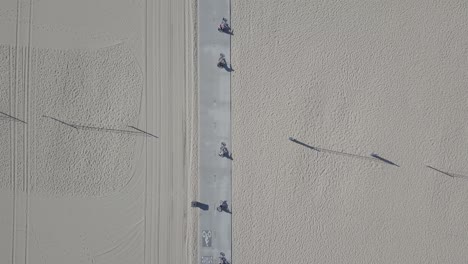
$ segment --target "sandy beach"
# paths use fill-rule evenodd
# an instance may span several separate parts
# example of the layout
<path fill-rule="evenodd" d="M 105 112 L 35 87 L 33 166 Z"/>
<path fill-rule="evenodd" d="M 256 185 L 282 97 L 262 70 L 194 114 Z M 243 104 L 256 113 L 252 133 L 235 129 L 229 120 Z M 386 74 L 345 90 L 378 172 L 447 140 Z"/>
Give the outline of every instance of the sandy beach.
<path fill-rule="evenodd" d="M 232 263 L 468 263 L 468 165 L 466 161 L 468 145 L 468 6 L 462 1 L 273 1 L 232 1 L 229 23 L 232 27 L 230 62 L 234 70 L 230 74 L 232 177 Z M 0 263 L 43 264 L 200 263 L 199 209 L 190 208 L 190 202 L 199 198 L 200 169 L 199 98 L 198 1 L 169 0 L 155 1 L 133 0 L 7 0 L 0 4 L 0 217 Z M 149 136 L 133 127 L 157 136 Z"/>
<path fill-rule="evenodd" d="M 233 262 L 244 263 L 467 263 L 468 225 L 468 167 L 466 162 L 468 142 L 467 126 L 468 108 L 467 71 L 468 15 L 466 3 L 461 1 L 435 2 L 423 1 L 232 1 L 232 22 L 235 35 L 232 40 L 232 63 L 236 70 L 232 75 L 233 145 Z M 293 137 L 312 146 L 336 152 L 318 152 L 289 141 L 287 137 Z M 367 159 L 373 153 L 393 162 L 396 166 Z M 431 169 L 427 165 L 456 176 L 452 177 Z"/>
<path fill-rule="evenodd" d="M 191 60 L 187 59 L 193 53 L 191 29 L 186 30 L 191 8 L 185 1 L 154 1 L 131 0 L 106 1 L 7 0 L 0 5 L 0 89 L 0 263 L 187 263 L 189 242 L 188 237 L 188 165 L 189 141 L 185 139 L 191 131 L 191 113 L 187 110 L 192 104 L 192 81 Z"/>

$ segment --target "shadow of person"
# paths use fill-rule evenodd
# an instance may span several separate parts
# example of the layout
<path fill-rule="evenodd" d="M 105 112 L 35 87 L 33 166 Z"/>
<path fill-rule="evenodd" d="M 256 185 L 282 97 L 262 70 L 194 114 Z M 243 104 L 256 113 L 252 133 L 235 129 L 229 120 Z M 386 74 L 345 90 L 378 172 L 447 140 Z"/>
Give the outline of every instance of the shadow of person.
<path fill-rule="evenodd" d="M 227 208 L 223 209 L 223 211 L 229 214 L 233 214 L 232 213 L 229 209 L 230 208 Z"/>
<path fill-rule="evenodd" d="M 230 26 L 226 25 L 222 30 L 223 33 L 228 34 L 232 36 L 234 35 L 233 32 L 233 31 Z"/>
<path fill-rule="evenodd" d="M 229 66 L 226 64 L 224 64 L 223 67 L 227 72 L 232 72 L 235 70 L 233 69 L 231 64 L 229 64 Z"/>
<path fill-rule="evenodd" d="M 227 202 L 228 201 L 223 201 L 218 208 L 218 211 L 222 212 L 226 212 L 227 213 L 232 214 L 231 210 L 230 210 L 228 205 Z"/>
<path fill-rule="evenodd" d="M 223 154 L 219 154 L 220 157 L 230 159 L 228 160 L 233 160 L 232 153 L 226 152 L 221 153 Z"/>

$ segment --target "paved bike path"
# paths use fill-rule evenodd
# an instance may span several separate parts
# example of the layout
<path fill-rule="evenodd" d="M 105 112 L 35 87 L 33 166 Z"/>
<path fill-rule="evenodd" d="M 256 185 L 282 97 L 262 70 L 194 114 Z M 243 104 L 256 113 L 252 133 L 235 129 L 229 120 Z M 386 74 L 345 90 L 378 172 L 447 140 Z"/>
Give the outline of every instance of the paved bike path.
<path fill-rule="evenodd" d="M 227 212 L 218 212 L 216 208 L 221 200 L 227 200 L 230 211 L 231 207 L 231 160 L 217 156 L 222 142 L 225 142 L 230 150 L 231 142 L 231 124 L 230 111 L 231 107 L 230 96 L 230 73 L 224 69 L 220 69 L 216 66 L 220 53 L 224 54 L 229 65 L 230 59 L 230 35 L 218 32 L 217 27 L 224 16 L 230 23 L 230 5 L 229 0 L 200 0 L 198 12 L 199 26 L 199 51 L 198 55 L 199 83 L 200 92 L 199 97 L 199 143 L 199 154 L 200 192 L 199 201 L 209 205 L 208 211 L 200 210 L 200 221 L 199 225 L 200 233 L 199 250 L 200 264 L 217 263 L 220 252 L 224 253 L 227 259 L 231 262 L 231 214 Z"/>

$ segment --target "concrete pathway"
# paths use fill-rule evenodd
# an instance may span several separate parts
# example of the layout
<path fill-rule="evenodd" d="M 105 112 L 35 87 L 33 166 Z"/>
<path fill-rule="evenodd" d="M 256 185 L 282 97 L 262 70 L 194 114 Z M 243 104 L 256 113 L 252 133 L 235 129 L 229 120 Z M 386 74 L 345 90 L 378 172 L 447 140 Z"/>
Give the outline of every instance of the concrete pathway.
<path fill-rule="evenodd" d="M 217 28 L 224 16 L 230 23 L 230 5 L 229 0 L 204 0 L 199 2 L 198 16 L 199 22 L 199 83 L 200 91 L 199 102 L 200 160 L 200 194 L 199 201 L 209 205 L 208 210 L 200 210 L 200 233 L 199 250 L 200 264 L 218 263 L 220 252 L 224 253 L 227 260 L 231 263 L 231 213 L 224 211 L 220 212 L 216 210 L 221 200 L 227 200 L 229 212 L 231 208 L 231 160 L 218 154 L 223 141 L 229 150 L 231 145 L 230 92 L 230 70 L 216 67 L 220 53 L 224 53 L 228 66 L 230 61 L 230 35 L 218 32 Z"/>

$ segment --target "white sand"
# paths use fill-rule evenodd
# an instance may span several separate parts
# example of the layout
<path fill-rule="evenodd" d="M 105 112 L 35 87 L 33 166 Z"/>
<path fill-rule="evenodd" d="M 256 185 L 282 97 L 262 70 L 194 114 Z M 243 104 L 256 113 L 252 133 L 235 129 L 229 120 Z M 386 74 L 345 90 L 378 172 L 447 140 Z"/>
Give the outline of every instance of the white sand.
<path fill-rule="evenodd" d="M 0 4 L 0 110 L 26 121 L 26 125 L 0 115 L 0 263 L 186 263 L 188 249 L 193 243 L 188 240 L 187 216 L 188 202 L 188 141 L 184 140 L 192 124 L 185 122 L 186 116 L 190 117 L 191 97 L 191 71 L 186 71 L 186 64 L 190 65 L 191 48 L 184 39 L 192 39 L 190 28 L 186 30 L 185 14 L 190 10 L 184 1 L 104 0 L 32 0 L 7 0 Z M 106 130 L 110 129 L 129 130 L 129 124 L 157 135 L 159 139 Z M 75 129 L 42 116 L 54 117 L 74 125 L 99 127 L 105 129 Z"/>
<path fill-rule="evenodd" d="M 199 176 L 198 155 L 199 151 L 198 146 L 199 140 L 198 125 L 199 121 L 198 116 L 199 111 L 198 104 L 198 70 L 196 65 L 198 65 L 198 20 L 197 16 L 198 12 L 198 0 L 195 0 L 186 4 L 186 21 L 188 25 L 186 29 L 187 34 L 186 37 L 187 50 L 186 59 L 187 74 L 186 107 L 187 111 L 186 122 L 186 135 L 187 143 L 186 147 L 187 167 L 187 197 L 189 202 L 198 200 Z M 190 207 L 187 214 L 186 245 L 186 263 L 195 264 L 199 262 L 198 247 L 199 249 L 199 210 Z"/>
<path fill-rule="evenodd" d="M 15 135 L 23 137 L 26 132 L 31 133 L 28 144 L 29 152 L 38 152 L 42 153 L 33 158 L 34 178 L 30 188 L 53 195 L 102 196 L 121 189 L 132 179 L 135 161 L 141 158 L 142 140 L 137 144 L 138 136 L 119 132 L 115 133 L 107 132 L 103 129 L 91 130 L 77 130 L 43 117 L 43 115 L 50 116 L 76 124 L 112 129 L 127 130 L 127 124 L 137 125 L 143 90 L 143 74 L 128 48 L 120 44 L 93 51 L 79 50 L 63 50 L 31 49 L 31 82 L 35 86 L 30 92 L 28 104 L 33 111 L 26 113 L 21 109 L 16 110 L 16 116 L 27 116 L 29 131 L 22 131 L 20 127 Z M 4 57 L 12 61 L 17 48 L 6 46 L 1 49 Z M 9 176 L 9 166 L 4 166 L 1 171 L 3 187 L 11 187 L 12 183 L 6 180 Z M 25 106 L 25 96 L 17 96 L 16 105 Z M 6 147 L 2 153 L 2 160 L 10 158 L 10 152 Z M 4 125 L 2 134 L 7 136 L 10 126 Z M 22 48 L 19 52 L 21 60 L 25 57 L 26 49 Z M 14 74 L 14 67 L 6 71 L 5 75 Z M 16 183 L 22 185 L 22 176 Z M 9 109 L 1 109 L 5 112 L 10 112 Z M 8 83 L 2 87 L 9 88 Z M 8 82 L 9 78 L 2 79 Z"/>
<path fill-rule="evenodd" d="M 468 165 L 466 161 L 468 145 L 468 9 L 465 1 L 232 1 L 232 23 L 234 31 L 232 64 L 235 70 L 232 81 L 233 123 L 233 262 L 242 263 L 466 263 L 468 259 Z M 373 152 L 398 164 L 400 168 L 362 159 L 315 152 L 288 141 L 289 135 L 315 146 L 365 156 Z M 461 174 L 467 178 L 452 178 L 428 169 L 424 165 L 430 165 L 445 171 Z"/>

